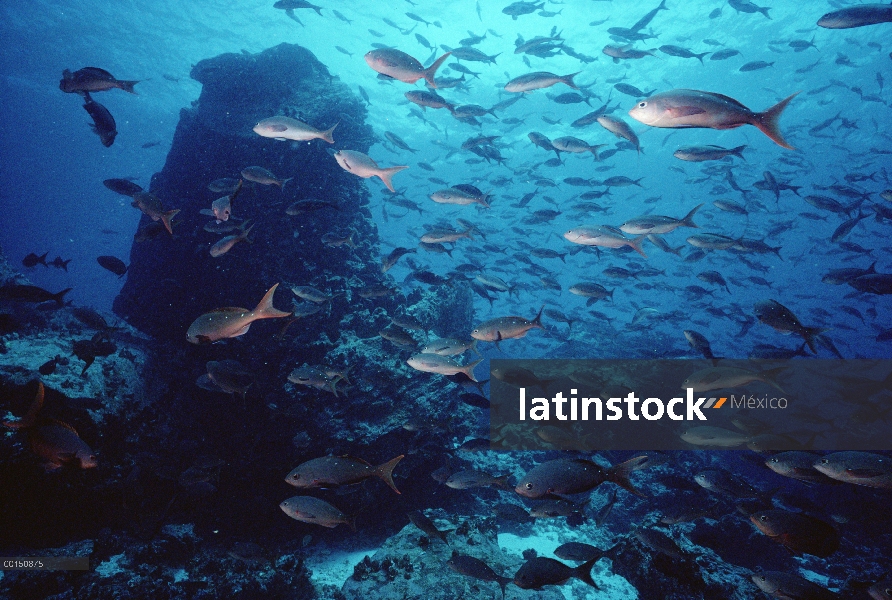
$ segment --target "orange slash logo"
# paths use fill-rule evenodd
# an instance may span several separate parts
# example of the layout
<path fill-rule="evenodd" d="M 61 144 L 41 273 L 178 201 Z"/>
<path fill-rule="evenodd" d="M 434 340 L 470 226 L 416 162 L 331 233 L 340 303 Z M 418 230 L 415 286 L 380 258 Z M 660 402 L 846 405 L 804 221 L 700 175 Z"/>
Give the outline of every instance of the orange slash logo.
<path fill-rule="evenodd" d="M 727 398 L 724 397 L 720 398 L 711 397 L 707 401 L 704 408 L 711 408 L 718 409 L 726 402 Z"/>

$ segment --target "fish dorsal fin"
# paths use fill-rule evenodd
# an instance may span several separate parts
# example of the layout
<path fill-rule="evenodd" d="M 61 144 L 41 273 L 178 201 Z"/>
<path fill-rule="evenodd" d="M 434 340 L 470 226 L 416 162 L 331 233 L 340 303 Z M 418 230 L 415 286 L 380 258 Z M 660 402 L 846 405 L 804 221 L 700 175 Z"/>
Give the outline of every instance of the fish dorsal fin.
<path fill-rule="evenodd" d="M 375 466 L 370 463 L 362 459 L 354 457 L 347 455 L 344 455 L 337 457 L 346 460 L 364 465 L 371 467 Z"/>
<path fill-rule="evenodd" d="M 846 469 L 845 473 L 850 476 L 857 478 L 869 478 L 878 477 L 884 475 L 884 471 L 876 469 L 864 468 L 856 468 L 854 469 Z"/>
<path fill-rule="evenodd" d="M 701 94 L 707 95 L 713 98 L 719 99 L 725 102 L 732 104 L 736 107 L 749 112 L 749 109 L 737 100 L 733 98 L 719 93 L 711 92 L 697 91 Z"/>
<path fill-rule="evenodd" d="M 68 430 L 74 434 L 79 437 L 78 432 L 70 425 L 62 421 L 54 419 L 48 419 L 46 425 L 53 425 L 61 427 Z"/>
<path fill-rule="evenodd" d="M 81 72 L 89 72 L 91 75 L 109 79 L 110 80 L 115 80 L 114 76 L 106 70 L 100 68 L 94 67 L 86 67 L 82 69 L 81 68 Z"/>

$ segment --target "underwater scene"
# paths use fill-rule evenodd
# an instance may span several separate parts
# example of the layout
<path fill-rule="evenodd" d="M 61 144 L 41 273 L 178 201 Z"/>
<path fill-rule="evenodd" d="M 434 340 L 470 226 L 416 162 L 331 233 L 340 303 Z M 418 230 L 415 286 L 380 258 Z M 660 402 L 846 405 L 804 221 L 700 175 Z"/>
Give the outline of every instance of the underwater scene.
<path fill-rule="evenodd" d="M 0 6 L 3 133 L 0 154 L 0 599 L 579 599 L 608 600 L 892 599 L 892 4 L 825 0 L 308 1 L 34 0 Z M 576 414 L 561 427 L 561 386 L 576 385 L 601 399 L 631 398 L 640 388 L 616 365 L 598 370 L 576 359 L 668 365 L 682 374 L 666 394 L 687 396 L 687 420 L 669 415 L 645 431 L 632 421 L 588 431 Z M 824 393 L 810 404 L 786 403 L 796 376 Z M 534 395 L 557 411 L 548 422 L 523 407 Z M 841 387 L 821 383 L 832 370 Z"/>

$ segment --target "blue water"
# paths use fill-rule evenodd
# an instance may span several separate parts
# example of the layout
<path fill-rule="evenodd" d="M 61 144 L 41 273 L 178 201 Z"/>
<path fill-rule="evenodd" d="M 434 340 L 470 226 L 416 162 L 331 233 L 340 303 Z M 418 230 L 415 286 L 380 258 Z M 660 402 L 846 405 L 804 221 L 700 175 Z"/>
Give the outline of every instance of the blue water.
<path fill-rule="evenodd" d="M 549 334 L 537 331 L 502 345 L 510 357 L 566 356 L 569 347 L 576 357 L 694 356 L 681 331 L 693 328 L 708 337 L 717 356 L 744 357 L 759 343 L 794 348 L 802 343 L 757 322 L 743 338 L 735 337 L 756 302 L 771 298 L 790 308 L 806 326 L 822 327 L 844 357 L 889 357 L 890 341 L 876 341 L 877 333 L 892 327 L 888 296 L 858 294 L 848 286 L 821 283 L 828 269 L 876 264 L 878 273 L 892 270 L 888 221 L 865 217 L 845 239 L 870 250 L 869 256 L 848 252 L 829 239 L 846 217 L 816 209 L 788 190 L 775 195 L 753 187 L 768 170 L 781 182 L 801 187 L 800 195 L 820 194 L 851 202 L 819 186 L 845 184 L 865 194 L 864 213 L 877 203 L 892 208 L 879 194 L 892 187 L 892 89 L 889 23 L 851 30 L 824 30 L 814 22 L 837 4 L 773 0 L 770 15 L 740 13 L 725 2 L 669 2 L 644 31 L 658 37 L 634 44 L 641 50 L 672 44 L 703 53 L 731 47 L 741 54 L 721 61 L 678 58 L 656 50 L 655 56 L 613 63 L 601 50 L 613 41 L 606 28 L 631 26 L 657 3 L 574 0 L 545 6 L 559 16 L 524 15 L 515 20 L 501 12 L 507 2 L 473 2 L 324 3 L 322 17 L 307 9 L 296 10 L 303 27 L 267 1 L 89 1 L 76 4 L 43 1 L 6 3 L 0 8 L 2 127 L 0 138 L 0 244 L 14 266 L 29 252 L 72 259 L 68 272 L 40 266 L 24 271 L 32 283 L 53 291 L 72 286 L 73 303 L 108 311 L 124 281 L 96 264 L 98 254 L 127 259 L 141 214 L 101 183 L 106 178 L 134 177 L 143 188 L 163 166 L 181 110 L 197 99 L 202 87 L 188 75 L 195 62 L 224 53 L 256 53 L 284 42 L 303 45 L 358 94 L 360 85 L 370 96 L 368 121 L 383 142 L 385 130 L 397 134 L 418 152 L 413 154 L 378 142 L 368 153 L 383 166 L 410 165 L 394 177 L 394 186 L 424 209 L 424 214 L 391 205 L 378 178 L 367 180 L 384 256 L 395 246 L 415 247 L 426 225 L 469 219 L 486 235 L 487 255 L 464 252 L 481 241 L 458 240 L 452 258 L 420 252 L 410 260 L 443 276 L 459 263 L 478 262 L 522 290 L 517 296 L 499 294 L 493 306 L 475 296 L 476 321 L 511 314 L 532 318 L 543 304 L 582 321 L 571 329 L 546 317 Z M 489 107 L 512 96 L 503 89 L 508 80 L 535 70 L 569 75 L 594 95 L 590 104 L 557 104 L 548 97 L 572 91 L 563 85 L 532 92 L 498 116 L 483 116 L 480 130 L 458 122 L 445 110 L 425 110 L 426 124 L 412 115 L 403 93 L 423 86 L 379 81 L 362 57 L 376 43 L 390 44 L 424 61 L 432 54 L 414 35 L 418 32 L 433 44 L 457 47 L 470 31 L 487 37 L 474 48 L 498 57 L 495 64 L 461 61 L 481 76 L 440 94 L 452 102 Z M 603 250 L 538 261 L 560 284 L 563 291 L 548 290 L 512 256 L 529 245 L 566 252 L 577 249 L 562 233 L 580 225 L 616 225 L 645 214 L 681 217 L 701 202 L 697 230 L 682 228 L 664 237 L 685 256 L 693 250 L 684 239 L 703 231 L 764 240 L 781 254 L 745 256 L 763 270 L 755 271 L 734 253 L 716 250 L 694 264 L 644 243 L 648 258 Z M 649 128 L 626 115 L 638 99 L 615 90 L 608 79 L 659 92 L 685 87 L 727 94 L 757 112 L 799 91 L 780 119 L 780 129 L 795 150 L 781 148 L 751 125 L 729 130 Z M 625 150 L 597 163 L 590 154 L 564 154 L 561 167 L 541 165 L 554 155 L 530 144 L 527 134 L 535 130 L 551 138 L 569 135 L 610 147 L 619 140 L 596 123 L 578 130 L 569 123 L 609 101 L 640 137 L 642 153 Z M 57 89 L 62 70 L 101 66 L 120 79 L 139 79 L 136 96 L 116 90 L 94 95 L 115 115 L 119 137 L 106 149 L 90 131 L 80 96 Z M 642 181 L 596 200 L 608 212 L 583 215 L 570 208 L 587 189 L 562 183 L 568 177 L 604 179 L 618 174 Z M 427 196 L 440 187 L 428 177 L 472 184 L 493 195 L 489 210 L 434 204 Z M 514 54 L 515 39 L 550 35 L 554 27 L 575 51 L 597 59 L 586 64 L 563 53 L 546 59 Z M 593 308 L 610 318 L 610 335 L 594 335 L 584 322 L 601 322 L 566 288 L 585 279 L 615 289 L 612 302 L 600 301 Z M 690 164 L 672 157 L 678 146 L 710 144 L 731 148 L 746 144 L 745 159 Z M 459 145 L 476 134 L 495 135 L 506 164 L 467 163 L 477 158 Z M 638 279 L 610 279 L 600 273 L 611 265 L 662 272 Z M 747 194 L 731 190 L 722 175 L 705 176 L 701 169 L 732 164 L 734 178 Z M 562 211 L 554 221 L 528 226 L 522 218 L 541 208 Z M 747 205 L 749 217 L 720 211 L 711 204 L 722 197 Z M 695 278 L 706 269 L 721 271 L 731 292 Z M 693 302 L 683 288 L 697 284 L 713 292 L 702 302 Z M 388 273 L 401 283 L 411 271 L 405 258 Z M 638 309 L 657 309 L 640 327 L 628 327 Z M 759 60 L 775 63 L 761 71 L 739 72 L 741 64 Z M 537 196 L 522 210 L 509 206 L 538 188 Z M 790 41 L 813 40 L 815 46 L 795 53 Z M 441 26 L 419 24 L 404 15 L 411 11 Z M 839 113 L 841 118 L 815 134 L 809 130 Z M 334 18 L 329 7 L 336 7 L 352 24 Z M 437 77 L 459 77 L 444 64 Z M 747 280 L 750 275 L 766 279 L 770 289 Z M 790 226 L 774 236 L 768 232 L 786 220 Z M 525 120 L 516 127 L 499 122 L 509 117 Z M 536 185 L 537 178 L 552 178 L 555 187 Z M 382 17 L 395 21 L 407 34 L 383 23 Z M 487 346 L 486 357 L 503 356 Z M 428 162 L 434 173 L 416 166 Z"/>

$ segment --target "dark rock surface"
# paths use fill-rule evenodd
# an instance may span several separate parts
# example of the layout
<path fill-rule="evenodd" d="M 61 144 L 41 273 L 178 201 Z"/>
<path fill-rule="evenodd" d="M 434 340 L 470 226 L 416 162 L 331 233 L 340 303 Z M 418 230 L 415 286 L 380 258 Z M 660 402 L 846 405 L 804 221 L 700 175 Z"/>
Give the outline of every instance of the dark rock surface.
<path fill-rule="evenodd" d="M 251 128 L 262 118 L 285 114 L 323 129 L 339 122 L 334 134 L 336 147 L 367 151 L 373 140 L 371 129 L 363 123 L 367 112 L 362 102 L 304 47 L 283 44 L 255 55 L 227 54 L 197 63 L 191 75 L 203 85 L 201 95 L 191 108 L 183 109 L 165 167 L 153 177 L 150 191 L 161 199 L 165 209 L 179 208 L 173 237 L 165 232 L 151 240 L 133 245 L 128 278 L 114 305 L 115 312 L 140 329 L 160 338 L 182 341 L 189 323 L 202 313 L 220 306 L 254 307 L 265 291 L 275 283 L 312 286 L 344 292 L 353 277 L 368 281 L 379 279 L 376 227 L 366 207 L 369 195 L 362 180 L 341 170 L 328 152 L 330 145 L 318 139 L 308 143 L 281 142 L 256 135 Z M 202 230 L 212 218 L 198 213 L 224 194 L 209 191 L 208 183 L 219 178 L 238 178 L 243 168 L 260 165 L 281 179 L 294 177 L 283 189 L 249 183 L 233 203 L 233 217 L 253 220 L 252 244 L 240 244 L 221 257 L 210 257 L 209 247 L 221 237 Z M 339 210 L 327 210 L 299 216 L 287 216 L 284 211 L 294 200 L 316 198 L 337 204 Z M 325 246 L 320 239 L 327 232 L 353 229 L 357 248 Z M 277 303 L 287 307 L 290 295 L 283 285 Z M 337 315 L 346 305 L 334 306 Z M 141 227 L 151 221 L 144 215 Z"/>

